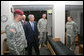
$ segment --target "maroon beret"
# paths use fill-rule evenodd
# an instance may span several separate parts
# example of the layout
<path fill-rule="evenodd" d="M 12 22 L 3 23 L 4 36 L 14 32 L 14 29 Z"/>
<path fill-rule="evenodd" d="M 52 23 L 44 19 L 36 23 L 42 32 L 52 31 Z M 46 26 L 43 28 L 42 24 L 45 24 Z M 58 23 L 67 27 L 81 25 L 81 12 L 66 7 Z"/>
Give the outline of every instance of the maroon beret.
<path fill-rule="evenodd" d="M 17 9 L 13 12 L 16 14 L 23 15 L 25 13 L 21 10 Z"/>

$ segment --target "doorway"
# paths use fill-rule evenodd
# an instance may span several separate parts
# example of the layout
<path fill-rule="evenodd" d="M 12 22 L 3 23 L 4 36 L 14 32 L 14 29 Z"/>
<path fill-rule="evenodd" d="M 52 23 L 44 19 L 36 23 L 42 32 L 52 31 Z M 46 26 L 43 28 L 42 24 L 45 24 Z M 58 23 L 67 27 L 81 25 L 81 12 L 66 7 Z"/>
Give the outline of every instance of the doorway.
<path fill-rule="evenodd" d="M 52 15 L 53 15 L 51 11 L 53 10 L 53 5 L 13 5 L 14 10 L 15 9 L 18 9 L 23 10 L 25 15 L 26 15 L 26 21 L 30 21 L 28 19 L 28 15 L 30 14 L 34 14 L 35 18 L 35 20 L 37 23 L 39 19 L 42 18 L 42 14 L 44 13 L 48 16 L 46 18 L 48 22 L 48 35 L 50 36 L 54 35 L 52 33 Z"/>
<path fill-rule="evenodd" d="M 78 37 L 79 37 L 79 44 L 82 44 L 83 43 L 83 5 L 65 5 L 65 25 L 67 21 L 67 18 L 68 16 L 72 16 L 74 22 L 75 21 L 78 27 Z M 65 38 L 65 43 L 66 43 L 66 38 Z M 66 30 L 66 29 L 65 30 Z M 65 31 L 66 32 L 66 31 Z"/>
<path fill-rule="evenodd" d="M 44 12 L 47 16 L 47 11 L 24 11 L 24 13 L 26 16 L 26 21 L 30 21 L 28 19 L 28 15 L 31 14 L 33 14 L 35 17 L 35 21 L 38 22 L 38 21 L 42 16 L 42 15 Z M 47 20 L 47 17 L 46 18 Z"/>

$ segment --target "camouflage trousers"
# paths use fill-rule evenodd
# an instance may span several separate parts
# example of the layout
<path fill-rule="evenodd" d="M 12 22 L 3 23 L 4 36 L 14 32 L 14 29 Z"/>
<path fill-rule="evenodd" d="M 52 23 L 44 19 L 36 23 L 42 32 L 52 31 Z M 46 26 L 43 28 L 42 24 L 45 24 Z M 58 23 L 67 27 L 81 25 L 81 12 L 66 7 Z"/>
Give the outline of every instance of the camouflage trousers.
<path fill-rule="evenodd" d="M 20 55 L 26 55 L 26 52 L 24 48 L 23 51 L 21 51 Z"/>
<path fill-rule="evenodd" d="M 72 37 L 68 36 L 67 35 L 66 40 L 67 44 L 66 42 L 68 48 L 70 48 L 73 52 L 75 49 L 75 37 Z"/>
<path fill-rule="evenodd" d="M 21 52 L 17 52 L 20 54 L 18 54 L 16 52 L 12 50 L 10 50 L 10 55 L 21 55 L 26 55 L 26 52 L 24 48 Z"/>
<path fill-rule="evenodd" d="M 39 44 L 45 43 L 46 41 L 46 32 L 40 32 L 40 37 Z"/>

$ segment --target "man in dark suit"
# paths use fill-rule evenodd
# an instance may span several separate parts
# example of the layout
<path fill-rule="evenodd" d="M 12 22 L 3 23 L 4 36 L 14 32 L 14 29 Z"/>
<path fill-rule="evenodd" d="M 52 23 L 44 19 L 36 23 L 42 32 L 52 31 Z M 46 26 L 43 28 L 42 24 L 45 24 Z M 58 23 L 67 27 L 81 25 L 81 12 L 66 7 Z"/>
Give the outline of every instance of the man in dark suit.
<path fill-rule="evenodd" d="M 31 55 L 32 53 L 32 47 L 34 47 L 36 54 L 39 55 L 39 50 L 38 45 L 39 47 L 39 41 L 38 37 L 39 33 L 38 31 L 36 22 L 34 20 L 34 16 L 35 15 L 31 14 L 27 17 L 29 18 L 29 22 L 25 23 L 23 27 L 24 27 L 25 35 L 27 40 L 28 48 L 28 54 Z"/>

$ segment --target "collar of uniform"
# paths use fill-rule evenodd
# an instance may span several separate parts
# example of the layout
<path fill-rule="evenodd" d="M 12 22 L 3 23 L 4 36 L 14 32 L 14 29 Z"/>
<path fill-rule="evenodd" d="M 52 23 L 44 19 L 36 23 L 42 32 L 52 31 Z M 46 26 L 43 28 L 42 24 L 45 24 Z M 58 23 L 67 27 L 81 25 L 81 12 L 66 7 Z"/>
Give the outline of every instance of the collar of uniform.
<path fill-rule="evenodd" d="M 46 20 L 46 17 L 45 19 L 41 18 L 43 19 L 41 20 Z"/>

